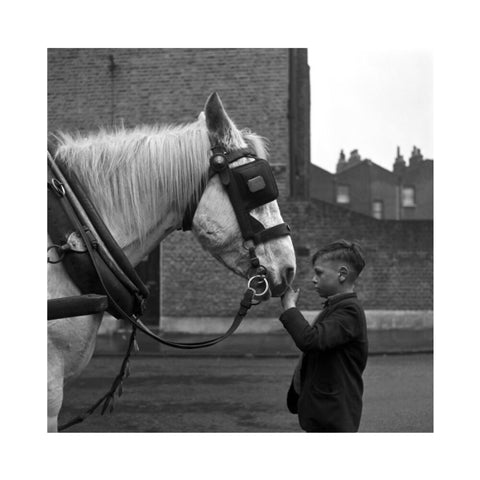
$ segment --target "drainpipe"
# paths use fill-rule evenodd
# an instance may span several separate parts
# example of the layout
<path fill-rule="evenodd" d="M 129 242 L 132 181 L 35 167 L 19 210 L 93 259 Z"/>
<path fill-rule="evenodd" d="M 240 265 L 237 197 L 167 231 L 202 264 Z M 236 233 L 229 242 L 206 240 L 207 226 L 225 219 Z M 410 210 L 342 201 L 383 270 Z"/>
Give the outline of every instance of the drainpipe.
<path fill-rule="evenodd" d="M 115 115 L 115 72 L 118 66 L 115 62 L 113 54 L 109 54 L 109 64 L 108 69 L 110 73 L 110 77 L 111 83 L 110 88 L 110 92 L 111 108 L 110 106 L 111 114 L 111 126 L 114 127 Z"/>

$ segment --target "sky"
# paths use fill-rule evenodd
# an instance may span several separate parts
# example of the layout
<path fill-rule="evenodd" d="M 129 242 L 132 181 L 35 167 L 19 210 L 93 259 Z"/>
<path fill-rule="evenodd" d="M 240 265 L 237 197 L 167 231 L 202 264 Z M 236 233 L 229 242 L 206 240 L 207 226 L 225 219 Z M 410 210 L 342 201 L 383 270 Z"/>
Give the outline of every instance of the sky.
<path fill-rule="evenodd" d="M 369 159 L 391 171 L 398 147 L 407 162 L 414 146 L 419 147 L 425 158 L 433 158 L 433 56 L 430 51 L 422 50 L 398 51 L 328 51 L 317 48 L 308 48 L 311 85 L 311 162 L 333 173 L 342 148 L 347 158 L 352 150 L 357 149 L 362 159 Z"/>

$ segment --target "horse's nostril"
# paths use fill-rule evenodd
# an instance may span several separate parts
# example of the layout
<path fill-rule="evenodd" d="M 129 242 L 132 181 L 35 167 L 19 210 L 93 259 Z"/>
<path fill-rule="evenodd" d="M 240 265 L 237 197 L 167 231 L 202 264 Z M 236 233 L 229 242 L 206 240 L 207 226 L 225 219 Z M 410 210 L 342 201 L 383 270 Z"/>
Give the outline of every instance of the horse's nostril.
<path fill-rule="evenodd" d="M 284 294 L 286 290 L 292 283 L 294 279 L 295 275 L 295 268 L 288 267 L 283 270 L 282 274 L 281 283 L 278 284 L 270 283 L 271 287 L 272 285 L 271 291 L 273 297 L 278 297 Z"/>
<path fill-rule="evenodd" d="M 287 285 L 291 285 L 293 282 L 295 275 L 295 268 L 291 267 L 287 267 L 285 271 L 285 278 Z"/>

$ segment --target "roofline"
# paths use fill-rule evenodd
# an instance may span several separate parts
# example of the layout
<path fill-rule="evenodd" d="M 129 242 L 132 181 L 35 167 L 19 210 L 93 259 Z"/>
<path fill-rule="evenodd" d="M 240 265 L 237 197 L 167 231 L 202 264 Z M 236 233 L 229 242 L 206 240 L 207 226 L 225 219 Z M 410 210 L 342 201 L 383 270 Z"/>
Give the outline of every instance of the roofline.
<path fill-rule="evenodd" d="M 339 175 L 348 170 L 350 170 L 361 166 L 365 166 L 366 165 L 368 169 L 372 166 L 374 166 L 396 177 L 398 176 L 397 174 L 392 171 L 388 170 L 369 159 L 362 159 L 361 162 L 354 165 L 348 166 L 344 169 L 341 171 L 336 173 L 336 175 Z"/>
<path fill-rule="evenodd" d="M 336 174 L 329 171 L 311 162 L 311 164 L 310 165 L 319 170 L 332 176 L 335 176 Z"/>
<path fill-rule="evenodd" d="M 339 172 L 332 173 L 325 169 L 311 162 L 311 164 L 313 167 L 318 169 L 333 176 L 341 175 L 343 172 L 365 165 L 368 167 L 374 166 L 396 177 L 400 177 L 405 174 L 399 174 L 393 171 L 389 170 L 382 166 L 369 159 L 363 159 L 358 163 L 349 166 L 347 165 L 344 169 Z M 433 165 L 433 159 L 425 159 L 420 163 L 412 167 L 409 165 L 406 166 L 406 174 L 412 171 L 422 167 L 422 165 Z"/>

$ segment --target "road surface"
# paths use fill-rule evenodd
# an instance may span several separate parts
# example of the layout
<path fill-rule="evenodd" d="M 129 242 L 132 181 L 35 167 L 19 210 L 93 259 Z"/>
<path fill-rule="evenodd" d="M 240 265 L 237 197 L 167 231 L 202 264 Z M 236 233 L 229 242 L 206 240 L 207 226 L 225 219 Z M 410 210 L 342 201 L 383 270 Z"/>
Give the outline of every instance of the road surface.
<path fill-rule="evenodd" d="M 70 428 L 70 432 L 301 432 L 296 416 L 289 413 L 285 405 L 285 396 L 296 361 L 294 357 L 190 357 L 186 356 L 176 357 L 144 356 L 137 355 L 131 359 L 131 376 L 126 380 L 123 395 L 116 399 L 114 413 L 102 416 L 97 412 L 83 422 Z M 433 432 L 433 355 L 429 354 L 370 356 L 365 375 L 364 408 L 360 432 Z M 60 417 L 60 425 L 87 409 L 107 391 L 119 368 L 121 357 L 96 355 L 83 373 L 65 393 L 64 407 Z"/>

